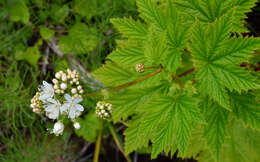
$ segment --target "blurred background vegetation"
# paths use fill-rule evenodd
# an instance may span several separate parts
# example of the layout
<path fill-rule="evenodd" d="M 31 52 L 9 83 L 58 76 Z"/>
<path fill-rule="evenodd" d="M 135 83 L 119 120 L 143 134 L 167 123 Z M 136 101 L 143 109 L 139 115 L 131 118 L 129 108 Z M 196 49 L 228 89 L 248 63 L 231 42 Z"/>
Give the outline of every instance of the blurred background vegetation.
<path fill-rule="evenodd" d="M 23 162 L 40 161 L 91 161 L 93 157 L 94 144 L 90 143 L 95 141 L 96 136 L 95 132 L 97 128 L 94 125 L 99 122 L 91 115 L 83 116 L 82 121 L 86 120 L 95 122 L 83 125 L 83 131 L 75 133 L 71 130 L 66 131 L 62 137 L 55 137 L 49 134 L 46 130 L 50 121 L 43 117 L 33 113 L 29 105 L 32 97 L 37 90 L 39 83 L 43 80 L 50 81 L 55 71 L 64 70 L 68 68 L 77 69 L 81 74 L 88 94 L 101 88 L 100 83 L 91 77 L 90 72 L 101 66 L 107 56 L 116 46 L 116 40 L 120 36 L 111 24 L 109 20 L 116 17 L 132 17 L 136 19 L 138 14 L 134 0 L 0 0 L 0 93 L 0 161 L 6 161 L 10 162 L 15 161 Z M 123 161 L 123 158 L 119 151 L 110 139 L 110 135 L 107 132 L 106 141 L 102 144 L 101 157 L 101 161 Z M 258 4 L 248 16 L 247 26 L 251 32 L 244 35 L 249 35 L 260 36 L 260 5 Z M 260 58 L 258 53 L 250 65 L 251 68 L 260 69 Z M 94 100 L 83 101 L 85 107 L 93 108 L 96 101 Z M 139 161 L 149 161 L 149 156 L 142 155 Z M 159 6 L 166 0 L 155 0 Z M 159 157 L 156 161 L 167 161 L 163 157 Z M 85 130 L 84 127 L 92 127 L 93 131 Z M 121 126 L 120 125 L 117 130 L 120 134 Z"/>

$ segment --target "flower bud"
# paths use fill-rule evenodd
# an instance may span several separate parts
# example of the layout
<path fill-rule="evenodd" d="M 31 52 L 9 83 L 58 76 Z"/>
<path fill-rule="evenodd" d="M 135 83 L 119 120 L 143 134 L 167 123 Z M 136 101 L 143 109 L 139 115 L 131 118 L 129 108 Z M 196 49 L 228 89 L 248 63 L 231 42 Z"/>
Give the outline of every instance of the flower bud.
<path fill-rule="evenodd" d="M 54 85 L 54 89 L 58 89 L 60 87 L 58 85 Z"/>
<path fill-rule="evenodd" d="M 144 64 L 140 63 L 136 64 L 136 71 L 139 73 L 143 73 L 145 70 Z"/>
<path fill-rule="evenodd" d="M 82 90 L 82 86 L 79 85 L 77 88 L 78 90 Z"/>
<path fill-rule="evenodd" d="M 80 124 L 77 122 L 76 121 L 73 125 L 75 129 L 80 129 Z"/>
<path fill-rule="evenodd" d="M 68 86 L 64 83 L 61 83 L 60 85 L 61 89 L 65 90 L 67 87 Z"/>
<path fill-rule="evenodd" d="M 56 83 L 57 85 L 58 81 L 57 79 L 53 79 L 52 81 L 55 85 Z"/>
<path fill-rule="evenodd" d="M 58 71 L 55 75 L 56 78 L 59 79 L 60 79 L 61 75 Z"/>
<path fill-rule="evenodd" d="M 59 121 L 54 124 L 54 128 L 53 128 L 52 132 L 57 136 L 62 134 L 64 130 L 64 124 Z"/>
<path fill-rule="evenodd" d="M 71 90 L 72 94 L 78 93 L 77 92 L 76 88 L 74 88 Z"/>
<path fill-rule="evenodd" d="M 107 103 L 104 101 L 99 101 L 97 104 L 96 108 L 96 112 L 94 112 L 98 115 L 97 116 L 103 119 L 107 119 L 110 118 L 111 114 L 112 114 L 113 108 L 112 104 L 108 103 Z"/>
<path fill-rule="evenodd" d="M 62 81 L 66 81 L 67 79 L 66 74 L 62 74 Z"/>

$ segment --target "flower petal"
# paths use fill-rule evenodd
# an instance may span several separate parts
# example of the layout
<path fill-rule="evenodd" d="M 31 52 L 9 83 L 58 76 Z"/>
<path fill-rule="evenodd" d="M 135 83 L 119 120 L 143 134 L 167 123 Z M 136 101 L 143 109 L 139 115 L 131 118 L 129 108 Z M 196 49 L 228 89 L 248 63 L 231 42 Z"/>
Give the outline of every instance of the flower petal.
<path fill-rule="evenodd" d="M 78 111 L 84 111 L 84 107 L 82 105 L 78 104 L 76 104 L 75 107 L 76 107 Z"/>
<path fill-rule="evenodd" d="M 56 100 L 52 98 L 48 98 L 47 101 L 54 104 L 58 104 L 60 103 Z"/>
<path fill-rule="evenodd" d="M 74 109 L 70 109 L 69 114 L 69 118 L 74 119 L 76 115 L 75 112 L 75 110 Z"/>
<path fill-rule="evenodd" d="M 81 102 L 83 99 L 79 97 L 78 97 L 74 99 L 74 103 L 76 104 Z"/>
<path fill-rule="evenodd" d="M 72 99 L 70 95 L 69 94 L 65 94 L 64 97 L 68 102 L 72 102 Z"/>
<path fill-rule="evenodd" d="M 54 109 L 55 105 L 53 104 L 48 105 L 46 108 L 45 106 L 45 111 L 48 112 L 52 112 Z"/>
<path fill-rule="evenodd" d="M 61 112 L 66 112 L 68 110 L 69 106 L 70 105 L 66 103 L 62 105 L 60 109 Z"/>

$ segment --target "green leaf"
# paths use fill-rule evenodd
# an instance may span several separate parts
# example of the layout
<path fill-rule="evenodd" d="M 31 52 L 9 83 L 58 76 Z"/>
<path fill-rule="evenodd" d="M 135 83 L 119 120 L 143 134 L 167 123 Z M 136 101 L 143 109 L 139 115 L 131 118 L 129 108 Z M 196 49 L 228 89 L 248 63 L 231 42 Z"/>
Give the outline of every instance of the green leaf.
<path fill-rule="evenodd" d="M 106 64 L 92 73 L 93 76 L 98 79 L 98 80 L 103 82 L 105 86 L 114 86 L 129 82 L 130 81 L 134 80 L 133 78 L 134 74 L 133 72 L 126 69 L 115 63 L 111 62 L 106 62 Z"/>
<path fill-rule="evenodd" d="M 46 27 L 42 26 L 41 25 L 40 30 L 41 37 L 47 40 L 54 36 L 55 33 L 56 32 Z"/>
<path fill-rule="evenodd" d="M 248 60 L 252 55 L 253 51 L 259 48 L 260 46 L 260 39 L 258 38 L 252 38 L 240 37 L 238 38 L 233 38 L 225 42 L 224 46 L 223 44 L 223 49 L 218 51 L 215 56 L 215 57 L 212 58 L 212 61 L 217 64 L 223 64 L 227 65 L 232 64 L 239 64 L 243 61 Z"/>
<path fill-rule="evenodd" d="M 30 16 L 29 10 L 26 5 L 25 2 L 26 1 L 16 0 L 12 0 L 8 1 L 8 10 L 11 20 L 17 22 L 15 21 L 20 21 L 25 24 L 27 24 L 29 22 Z"/>
<path fill-rule="evenodd" d="M 69 13 L 69 8 L 67 4 L 62 6 L 60 5 L 52 5 L 51 17 L 55 22 L 59 23 L 63 21 L 67 16 Z"/>
<path fill-rule="evenodd" d="M 136 149 L 145 147 L 144 148 L 148 147 L 149 138 L 141 138 L 139 137 L 143 131 L 139 126 L 142 120 L 142 117 L 137 115 L 138 116 L 134 116 L 132 120 L 130 120 L 127 124 L 128 128 L 124 131 L 125 139 L 125 150 L 126 154 L 128 154 L 135 150 L 138 150 Z"/>
<path fill-rule="evenodd" d="M 178 12 L 173 9 L 171 4 L 169 4 L 168 14 L 170 22 L 168 23 L 167 32 L 167 42 L 169 50 L 169 51 L 165 57 L 165 62 L 167 69 L 171 72 L 176 72 L 177 68 L 181 65 L 181 60 L 182 62 L 181 56 L 183 49 L 186 45 L 189 39 L 190 31 L 190 26 L 181 23 L 183 18 L 181 16 Z"/>
<path fill-rule="evenodd" d="M 129 82 L 137 80 L 155 71 L 154 69 L 148 70 L 141 74 L 136 72 L 135 70 L 135 66 L 131 68 L 128 67 L 121 64 L 122 65 L 117 64 L 113 62 L 109 62 L 107 61 L 105 65 L 93 72 L 92 75 L 100 81 L 104 83 L 105 86 L 118 86 L 122 84 L 125 84 Z M 156 86 L 156 85 L 160 84 L 160 81 L 162 77 L 162 74 L 158 74 L 154 76 L 142 81 L 137 84 L 131 86 L 130 88 L 139 87 L 145 88 L 146 87 Z"/>
<path fill-rule="evenodd" d="M 139 63 L 143 63 L 143 65 L 146 61 L 144 54 L 144 49 L 142 47 L 138 46 L 129 46 L 131 47 L 120 49 L 115 50 L 110 54 L 109 54 L 107 58 L 111 59 L 113 61 L 118 63 L 119 64 L 123 64 L 124 66 L 135 67 L 136 64 Z"/>
<path fill-rule="evenodd" d="M 116 27 L 123 36 L 129 39 L 140 41 L 142 41 L 146 39 L 146 37 L 148 30 L 147 26 L 139 21 L 136 21 L 131 18 L 113 18 L 115 19 L 111 19 L 111 23 Z"/>
<path fill-rule="evenodd" d="M 147 88 L 138 89 L 130 90 L 125 90 L 127 91 L 117 93 L 111 96 L 108 100 L 108 102 L 112 104 L 114 108 L 113 111 L 112 118 L 114 122 L 116 122 L 122 119 L 125 120 L 130 116 L 136 113 L 136 109 L 140 108 L 147 101 L 151 98 L 153 94 L 157 93 L 159 91 L 163 88 L 162 85 L 158 85 L 160 86 L 155 86 Z"/>
<path fill-rule="evenodd" d="M 224 109 L 216 103 L 213 102 L 207 99 L 203 105 L 205 107 L 203 108 L 205 113 L 207 125 L 205 125 L 204 130 L 204 134 L 207 141 L 208 145 L 213 153 L 215 158 L 218 159 L 221 151 L 222 145 L 223 145 L 226 134 L 226 127 L 228 119 L 228 115 L 229 113 L 228 111 Z"/>
<path fill-rule="evenodd" d="M 256 101 L 256 100 L 255 96 L 248 94 L 244 93 L 240 94 L 235 93 L 231 93 L 231 104 L 233 109 L 233 113 L 238 117 L 236 118 L 242 119 L 245 125 L 250 127 L 256 129 L 260 130 L 260 103 Z"/>
<path fill-rule="evenodd" d="M 73 9 L 75 12 L 84 17 L 87 17 L 87 19 L 91 18 L 92 16 L 96 14 L 96 10 L 95 9 L 97 8 L 96 4 L 96 0 L 74 0 L 76 1 L 72 1 L 74 2 Z"/>
<path fill-rule="evenodd" d="M 144 145 L 150 140 L 152 140 L 153 146 L 152 154 L 152 158 L 154 158 L 163 150 L 167 153 L 171 151 L 172 154 L 176 151 L 175 144 L 181 152 L 185 152 L 190 135 L 190 131 L 194 125 L 194 121 L 199 121 L 201 117 L 199 111 L 197 107 L 197 100 L 194 98 L 185 96 L 181 96 L 169 97 L 160 95 L 156 95 L 150 98 L 150 101 L 147 102 L 141 107 L 139 109 L 140 114 L 142 114 L 142 118 L 141 123 L 135 126 L 141 131 L 137 131 L 136 140 L 138 141 L 143 140 Z M 129 152 L 129 150 L 126 151 Z"/>
<path fill-rule="evenodd" d="M 220 153 L 218 161 L 221 162 L 248 162 L 255 161 L 255 162 L 260 160 L 260 133 L 249 128 L 246 128 L 240 120 L 236 120 L 232 119 L 229 123 L 227 127 L 227 134 L 225 139 L 225 143 L 224 143 Z M 201 162 L 212 162 L 216 161 L 216 160 L 208 148 L 205 144 L 206 143 L 203 138 L 203 129 L 200 127 L 196 127 L 192 132 L 192 139 L 188 147 L 188 152 L 185 156 L 181 156 L 181 158 L 193 158 Z"/>
<path fill-rule="evenodd" d="M 226 87 L 223 87 L 221 83 L 213 72 L 212 72 L 210 67 L 208 66 L 206 66 L 197 72 L 196 78 L 198 79 L 199 83 L 199 90 L 203 96 L 208 96 L 215 101 L 216 101 L 222 106 L 227 109 L 231 110 L 229 101 L 229 97 L 225 88 Z"/>
<path fill-rule="evenodd" d="M 159 65 L 160 63 L 161 65 L 164 60 L 165 56 L 168 52 L 168 50 L 166 32 L 161 32 L 156 30 L 155 26 L 153 26 L 150 28 L 150 32 L 148 36 L 147 41 L 145 44 L 145 49 L 144 53 L 147 61 L 153 64 Z"/>
<path fill-rule="evenodd" d="M 230 91 L 235 90 L 239 92 L 257 88 L 260 86 L 256 79 L 247 72 L 240 69 L 236 67 L 240 62 L 228 61 L 231 59 L 237 61 L 241 61 L 253 53 L 259 43 L 257 39 L 253 41 L 249 39 L 234 38 L 230 39 L 230 34 L 231 24 L 233 12 L 229 12 L 228 14 L 223 16 L 215 22 L 207 27 L 203 26 L 201 23 L 197 23 L 194 28 L 192 39 L 192 43 L 190 46 L 191 51 L 195 60 L 195 64 L 197 72 L 196 76 L 199 82 L 200 92 L 205 95 L 209 95 L 213 100 L 218 102 L 222 106 L 230 110 L 229 100 L 226 90 L 227 87 Z M 227 43 L 232 42 L 233 46 L 227 46 Z"/>
<path fill-rule="evenodd" d="M 26 49 L 25 53 L 24 54 L 23 53 L 24 57 L 25 60 L 36 68 L 37 66 L 38 61 L 41 56 L 39 50 L 37 46 L 33 46 L 35 47 L 30 47 Z"/>
<path fill-rule="evenodd" d="M 146 23 L 150 24 L 157 23 L 158 25 L 161 29 L 165 29 L 166 27 L 166 21 L 164 16 L 163 15 L 161 10 L 157 7 L 156 6 L 151 0 L 138 0 L 136 1 L 138 8 L 139 13 L 140 11 L 140 17 L 144 19 L 146 22 Z"/>
<path fill-rule="evenodd" d="M 195 25 L 192 38 L 192 46 L 190 46 L 191 50 L 194 55 L 194 58 L 199 61 L 207 63 L 211 60 L 213 56 L 215 56 L 216 51 L 226 43 L 225 40 L 228 40 L 230 35 L 232 24 L 232 18 L 233 12 L 229 12 L 229 13 L 225 15 L 211 24 L 205 28 L 201 23 L 197 22 Z"/>
<path fill-rule="evenodd" d="M 246 71 L 240 68 L 238 68 L 226 66 L 214 64 L 213 64 L 208 67 L 212 70 L 210 71 L 216 75 L 216 79 L 220 80 L 222 85 L 227 87 L 230 90 L 236 90 L 237 92 L 246 91 L 250 89 L 256 89 L 260 87 L 260 85 L 256 78 L 251 75 Z"/>
<path fill-rule="evenodd" d="M 83 138 L 89 142 L 95 142 L 96 140 L 97 135 L 99 130 L 101 126 L 101 121 L 98 119 L 94 113 L 89 113 L 83 118 L 85 119 L 79 119 L 78 122 L 79 122 L 81 127 L 80 129 L 75 131 L 78 136 L 82 136 Z"/>
<path fill-rule="evenodd" d="M 77 23 L 69 30 L 69 34 L 70 35 L 61 37 L 59 41 L 59 45 L 62 51 L 66 54 L 71 52 L 77 54 L 85 54 L 93 50 L 96 46 L 98 42 L 98 39 L 96 35 L 96 31 L 93 29 L 89 29 L 86 24 L 81 23 Z"/>
<path fill-rule="evenodd" d="M 183 14 L 195 17 L 199 20 L 204 23 L 211 23 L 213 22 L 224 15 L 229 11 L 231 10 L 235 10 L 234 18 L 233 22 L 232 27 L 236 32 L 246 32 L 247 30 L 244 26 L 245 23 L 244 20 L 246 17 L 246 13 L 250 12 L 252 7 L 256 5 L 257 0 L 219 0 L 215 1 L 209 0 L 174 0 L 175 8 L 182 12 Z"/>

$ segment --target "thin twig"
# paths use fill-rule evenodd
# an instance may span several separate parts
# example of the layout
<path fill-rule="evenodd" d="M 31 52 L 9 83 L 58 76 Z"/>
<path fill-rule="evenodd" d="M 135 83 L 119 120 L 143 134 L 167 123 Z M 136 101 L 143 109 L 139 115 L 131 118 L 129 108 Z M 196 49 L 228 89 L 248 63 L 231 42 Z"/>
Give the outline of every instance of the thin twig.
<path fill-rule="evenodd" d="M 50 49 L 47 45 L 45 52 L 45 56 L 43 60 L 42 67 L 43 75 L 45 76 L 47 72 L 47 65 L 50 63 L 48 61 Z"/>
<path fill-rule="evenodd" d="M 51 38 L 50 40 L 49 38 L 50 42 L 49 41 L 48 45 L 58 56 L 63 56 L 64 54 L 63 53 L 60 49 L 57 43 L 57 40 L 53 38 Z"/>

